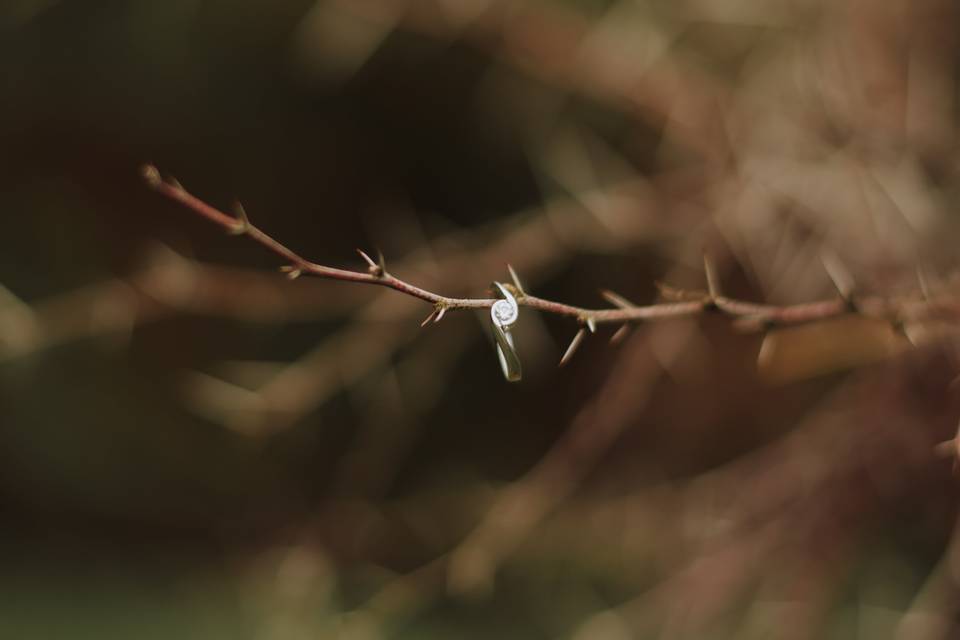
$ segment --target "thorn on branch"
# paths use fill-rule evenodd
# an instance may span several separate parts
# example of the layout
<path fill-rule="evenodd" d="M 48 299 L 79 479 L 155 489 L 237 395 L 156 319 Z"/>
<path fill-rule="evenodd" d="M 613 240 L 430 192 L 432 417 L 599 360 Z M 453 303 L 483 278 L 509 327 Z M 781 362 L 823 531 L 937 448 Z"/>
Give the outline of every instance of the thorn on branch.
<path fill-rule="evenodd" d="M 821 261 L 827 274 L 839 295 L 849 306 L 851 311 L 857 311 L 854 299 L 854 295 L 855 281 L 852 275 L 836 254 L 826 248 L 821 251 Z"/>
<path fill-rule="evenodd" d="M 704 253 L 703 259 L 704 269 L 708 292 L 709 308 L 716 308 L 716 302 L 721 296 L 719 284 L 719 277 L 714 263 L 708 254 Z"/>
<path fill-rule="evenodd" d="M 575 335 L 560 361 L 558 366 L 564 366 L 575 353 L 586 335 L 586 328 L 581 327 Z"/>
<path fill-rule="evenodd" d="M 596 333 L 596 319 L 592 316 L 588 316 L 585 320 L 586 325 L 588 329 L 589 329 L 591 333 Z"/>
<path fill-rule="evenodd" d="M 438 304 L 436 316 L 433 321 L 434 323 L 438 323 L 444 316 L 446 312 L 448 307 L 439 303 Z"/>
<path fill-rule="evenodd" d="M 358 247 L 356 250 L 358 254 L 362 257 L 367 264 L 369 270 L 376 269 L 378 265 L 372 260 L 368 254 Z"/>
<path fill-rule="evenodd" d="M 508 262 L 507 267 L 514 285 L 518 293 L 518 294 L 522 296 L 526 294 L 526 291 L 522 284 L 518 275 L 512 266 Z"/>
<path fill-rule="evenodd" d="M 356 250 L 368 265 L 368 272 L 375 277 L 381 277 L 386 273 L 384 259 L 382 253 L 378 253 L 379 262 L 375 262 L 367 253 L 358 248 Z"/>
<path fill-rule="evenodd" d="M 236 225 L 227 231 L 231 235 L 243 235 L 247 233 L 251 226 L 248 216 L 242 204 L 238 200 L 234 205 L 234 211 L 236 218 Z"/>
<path fill-rule="evenodd" d="M 622 309 L 627 309 L 634 308 L 637 306 L 622 296 L 610 290 L 601 290 L 601 296 L 612 305 Z"/>
<path fill-rule="evenodd" d="M 435 307 L 431 312 L 421 323 L 421 328 L 424 327 L 429 323 L 435 319 L 438 314 L 438 311 Z"/>
<path fill-rule="evenodd" d="M 618 343 L 622 341 L 630 331 L 630 324 L 625 323 L 612 335 L 609 341 L 609 344 L 613 345 Z"/>
<path fill-rule="evenodd" d="M 302 275 L 302 270 L 295 266 L 291 265 L 287 265 L 280 268 L 281 272 L 285 273 L 287 278 L 291 280 L 294 280 L 298 278 Z"/>
<path fill-rule="evenodd" d="M 924 300 L 929 302 L 931 295 L 929 281 L 922 265 L 917 267 L 916 272 L 919 287 Z"/>
<path fill-rule="evenodd" d="M 655 281 L 655 285 L 658 291 L 659 297 L 662 301 L 671 302 L 678 302 L 702 300 L 705 295 L 710 295 L 706 292 L 700 291 L 690 291 L 679 289 L 661 281 Z"/>

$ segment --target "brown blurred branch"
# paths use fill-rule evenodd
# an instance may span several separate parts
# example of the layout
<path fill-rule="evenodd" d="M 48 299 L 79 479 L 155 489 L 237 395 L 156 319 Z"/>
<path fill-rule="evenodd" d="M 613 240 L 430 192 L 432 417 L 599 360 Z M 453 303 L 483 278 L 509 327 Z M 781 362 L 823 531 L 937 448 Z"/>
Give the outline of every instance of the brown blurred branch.
<path fill-rule="evenodd" d="M 127 332 L 138 326 L 180 313 L 229 317 L 249 322 L 264 323 L 323 317 L 343 313 L 360 305 L 363 296 L 352 295 L 319 298 L 314 290 L 285 286 L 285 282 L 260 271 L 204 264 L 185 257 L 164 246 L 157 246 L 149 251 L 144 266 L 135 272 L 122 277 L 115 277 L 36 301 L 24 302 L 0 285 L 0 363 L 22 357 L 77 340 Z"/>
<path fill-rule="evenodd" d="M 467 12 L 457 3 L 445 5 L 417 0 L 400 2 L 336 0 L 333 4 L 341 12 L 368 23 L 372 29 L 397 27 L 444 41 L 459 39 L 504 63 L 564 91 L 585 96 L 620 109 L 638 120 L 669 123 L 670 137 L 721 166 L 731 154 L 717 107 L 726 91 L 711 76 L 675 57 L 656 54 L 676 37 L 671 28 L 648 21 L 644 23 L 643 45 L 638 46 L 634 31 L 629 38 L 610 26 L 621 22 L 622 15 L 613 11 L 599 20 L 562 4 L 546 2 L 515 2 L 508 0 L 486 0 Z"/>
<path fill-rule="evenodd" d="M 498 567 L 530 534 L 546 516 L 574 492 L 631 423 L 630 419 L 645 407 L 665 368 L 683 352 L 694 327 L 683 325 L 663 325 L 652 328 L 644 335 L 638 335 L 621 354 L 616 365 L 594 399 L 583 407 L 564 434 L 534 467 L 522 477 L 499 492 L 490 508 L 476 527 L 450 554 L 448 585 L 455 592 L 469 592 L 490 587 Z M 658 359 L 650 347 L 657 342 L 674 345 L 669 353 Z M 678 334 L 668 337 L 666 331 Z"/>

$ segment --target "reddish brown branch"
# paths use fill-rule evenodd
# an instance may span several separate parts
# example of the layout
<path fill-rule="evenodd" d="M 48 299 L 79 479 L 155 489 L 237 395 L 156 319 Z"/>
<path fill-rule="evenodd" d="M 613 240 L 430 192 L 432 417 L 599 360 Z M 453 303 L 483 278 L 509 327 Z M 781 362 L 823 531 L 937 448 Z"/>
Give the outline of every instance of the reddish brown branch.
<path fill-rule="evenodd" d="M 856 299 L 856 303 L 840 297 L 816 302 L 785 306 L 768 305 L 733 299 L 714 293 L 691 300 L 605 309 L 588 309 L 540 298 L 521 291 L 514 286 L 508 285 L 513 291 L 519 304 L 548 313 L 575 318 L 585 325 L 591 326 L 597 323 L 621 323 L 692 316 L 715 311 L 761 327 L 799 324 L 828 319 L 854 312 L 896 323 L 938 315 L 960 316 L 960 304 L 953 300 L 939 301 L 897 301 L 876 296 Z M 382 261 L 376 263 L 361 252 L 368 265 L 367 272 L 353 271 L 320 265 L 304 258 L 276 240 L 250 222 L 241 208 L 237 216 L 228 215 L 189 193 L 176 181 L 163 179 L 156 168 L 148 165 L 142 171 L 148 185 L 159 193 L 234 234 L 247 236 L 289 263 L 284 269 L 291 278 L 303 275 L 383 286 L 434 304 L 436 314 L 446 310 L 488 308 L 497 300 L 490 298 L 464 298 L 450 297 L 422 289 L 387 272 Z"/>

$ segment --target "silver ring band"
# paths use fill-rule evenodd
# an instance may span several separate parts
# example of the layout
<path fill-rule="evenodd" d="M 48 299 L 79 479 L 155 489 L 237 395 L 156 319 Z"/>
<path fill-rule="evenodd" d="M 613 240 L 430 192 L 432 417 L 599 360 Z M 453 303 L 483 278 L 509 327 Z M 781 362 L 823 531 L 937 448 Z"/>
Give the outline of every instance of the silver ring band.
<path fill-rule="evenodd" d="M 505 379 L 511 382 L 519 381 L 521 377 L 521 365 L 510 329 L 517 319 L 519 314 L 519 307 L 515 298 L 502 284 L 494 281 L 493 286 L 503 298 L 494 303 L 491 308 L 491 316 L 498 357 Z"/>

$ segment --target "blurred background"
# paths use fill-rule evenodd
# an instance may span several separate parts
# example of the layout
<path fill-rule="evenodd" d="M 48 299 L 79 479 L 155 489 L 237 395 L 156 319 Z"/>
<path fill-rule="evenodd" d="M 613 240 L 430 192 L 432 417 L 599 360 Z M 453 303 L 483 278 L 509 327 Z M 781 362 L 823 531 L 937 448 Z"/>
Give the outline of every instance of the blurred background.
<path fill-rule="evenodd" d="M 503 382 L 483 313 L 457 312 L 421 329 L 430 305 L 377 287 L 281 276 L 277 258 L 150 191 L 139 176 L 146 161 L 224 211 L 241 200 L 254 223 L 304 256 L 329 266 L 365 270 L 354 248 L 384 252 L 391 273 L 445 295 L 480 297 L 514 265 L 529 292 L 583 307 L 608 307 L 598 291 L 609 288 L 637 304 L 704 294 L 703 252 L 713 255 L 725 294 L 782 306 L 837 297 L 830 274 L 869 296 L 952 296 L 958 234 L 958 6 L 948 1 L 705 0 L 167 0 L 3 0 L 0 17 L 0 636 L 12 638 L 959 638 L 960 552 L 955 532 L 957 481 L 935 444 L 953 438 L 959 413 L 953 311 L 910 318 L 896 326 L 856 315 L 795 328 L 750 331 L 719 314 L 644 324 L 610 345 L 616 326 L 601 326 L 562 369 L 556 366 L 578 328 L 575 322 L 523 309 L 515 333 L 525 369 L 521 384 Z"/>

